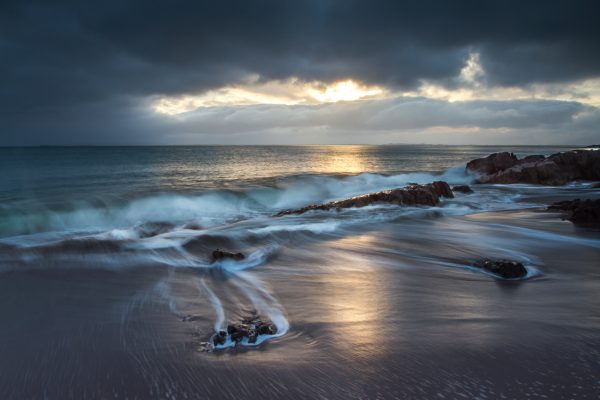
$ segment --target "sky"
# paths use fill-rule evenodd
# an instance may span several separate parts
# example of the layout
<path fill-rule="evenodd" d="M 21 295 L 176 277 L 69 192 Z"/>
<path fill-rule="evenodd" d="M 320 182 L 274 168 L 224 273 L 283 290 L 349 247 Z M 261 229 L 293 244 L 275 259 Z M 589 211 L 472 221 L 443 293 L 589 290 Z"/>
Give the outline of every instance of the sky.
<path fill-rule="evenodd" d="M 355 1 L 351 0 L 195 1 L 109 0 L 89 2 L 63 0 L 37 2 L 4 0 L 0 6 L 0 145 L 151 145 L 220 144 L 369 144 L 406 143 L 475 144 L 550 144 L 583 145 L 600 143 L 600 2 L 595 1 L 459 1 Z"/>

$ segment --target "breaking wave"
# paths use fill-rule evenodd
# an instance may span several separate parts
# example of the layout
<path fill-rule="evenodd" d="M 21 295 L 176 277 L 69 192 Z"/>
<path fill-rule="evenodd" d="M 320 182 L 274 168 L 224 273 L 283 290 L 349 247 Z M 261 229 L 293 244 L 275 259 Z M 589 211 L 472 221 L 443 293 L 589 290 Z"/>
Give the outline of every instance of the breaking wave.
<path fill-rule="evenodd" d="M 451 183 L 467 183 L 474 177 L 464 174 L 464 168 L 454 168 L 440 175 L 424 173 L 411 173 L 388 176 L 368 173 L 346 177 L 324 176 L 298 176 L 281 178 L 271 187 L 252 187 L 238 191 L 215 191 L 196 194 L 156 194 L 134 199 L 96 198 L 89 201 L 65 201 L 59 204 L 28 203 L 24 204 L 0 204 L 0 237 L 6 237 L 56 231 L 75 234 L 104 232 L 114 239 L 135 239 L 144 236 L 144 224 L 151 222 L 168 223 L 183 228 L 192 224 L 202 227 L 212 227 L 272 213 L 278 210 L 347 197 L 369 192 L 401 187 L 411 183 L 428 183 L 434 180 L 446 180 Z"/>

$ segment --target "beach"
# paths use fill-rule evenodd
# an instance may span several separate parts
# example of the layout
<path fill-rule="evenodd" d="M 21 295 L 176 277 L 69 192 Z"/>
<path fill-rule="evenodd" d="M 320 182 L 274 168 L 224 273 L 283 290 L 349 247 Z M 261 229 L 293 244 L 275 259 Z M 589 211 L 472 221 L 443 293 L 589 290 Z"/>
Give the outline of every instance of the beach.
<path fill-rule="evenodd" d="M 600 198 L 600 190 L 583 180 L 562 186 L 477 184 L 464 167 L 469 160 L 508 148 L 488 146 L 338 146 L 192 147 L 3 149 L 3 168 L 11 174 L 0 186 L 0 319 L 0 392 L 3 398 L 228 399 L 251 398 L 335 399 L 448 398 L 595 398 L 600 390 L 600 232 L 595 228 L 579 227 L 544 209 L 554 201 L 578 198 Z M 434 180 L 470 185 L 474 194 L 457 193 L 433 207 L 381 205 L 275 217 L 281 210 Z M 213 347 L 215 332 L 256 313 L 278 327 L 275 335 L 263 335 L 256 344 L 245 341 Z M 484 257 L 519 261 L 528 269 L 524 279 L 505 280 L 472 266 Z M 567 149 L 531 146 L 509 148 L 520 156 L 555 153 Z M 217 248 L 244 253 L 245 259 L 212 262 L 209 255 Z"/>

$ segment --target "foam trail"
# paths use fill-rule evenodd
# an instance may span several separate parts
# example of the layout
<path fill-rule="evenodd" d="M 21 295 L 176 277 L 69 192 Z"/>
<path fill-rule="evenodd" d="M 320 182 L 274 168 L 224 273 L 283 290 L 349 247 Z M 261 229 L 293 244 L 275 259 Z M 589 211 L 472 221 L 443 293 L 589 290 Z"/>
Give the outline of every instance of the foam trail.
<path fill-rule="evenodd" d="M 168 301 L 169 308 L 171 312 L 179 317 L 185 317 L 185 313 L 180 311 L 177 306 L 177 299 L 173 296 L 171 292 L 170 287 L 167 282 L 164 280 L 157 283 L 155 287 L 157 291 L 162 297 Z"/>
<path fill-rule="evenodd" d="M 516 232 L 523 235 L 537 239 L 542 239 L 541 242 L 552 241 L 564 243 L 577 244 L 596 248 L 600 248 L 600 240 L 588 239 L 567 236 L 565 235 L 528 228 L 512 226 L 501 224 L 491 224 L 489 225 L 499 227 Z"/>
<path fill-rule="evenodd" d="M 519 278 L 502 278 L 497 276 L 497 275 L 482 269 L 474 267 L 469 265 L 457 263 L 441 261 L 437 261 L 436 264 L 453 268 L 465 269 L 473 272 L 485 275 L 492 277 L 496 279 L 513 281 L 511 280 L 525 280 L 542 275 L 541 271 L 537 268 L 532 265 L 526 263 L 524 266 L 527 272 L 526 276 Z"/>
<path fill-rule="evenodd" d="M 191 254 L 184 249 L 179 245 L 173 248 L 178 256 L 179 257 L 175 257 L 171 254 L 164 254 L 154 251 L 150 253 L 153 261 L 166 265 L 173 267 L 201 268 L 205 268 L 207 269 L 211 267 L 210 264 L 208 264 L 202 259 Z"/>
<path fill-rule="evenodd" d="M 225 316 L 224 309 L 220 300 L 216 294 L 210 289 L 203 279 L 197 279 L 197 285 L 200 290 L 204 290 L 207 294 L 210 301 L 216 314 L 216 319 L 214 324 L 214 328 L 215 332 L 219 332 L 220 330 L 224 329 L 225 325 Z"/>
<path fill-rule="evenodd" d="M 248 255 L 246 259 L 241 261 L 225 260 L 219 261 L 214 263 L 214 265 L 219 267 L 230 273 L 236 274 L 244 270 L 256 267 L 263 264 L 265 262 L 269 255 L 276 251 L 280 247 L 276 245 L 272 245 L 265 248 L 257 250 Z"/>
<path fill-rule="evenodd" d="M 261 235 L 273 233 L 278 232 L 291 232 L 306 231 L 316 233 L 327 233 L 336 231 L 340 224 L 339 222 L 333 222 L 325 221 L 327 222 L 315 223 L 296 224 L 294 225 L 290 224 L 282 225 L 273 225 L 259 228 L 251 229 L 247 230 L 252 233 Z"/>
<path fill-rule="evenodd" d="M 258 312 L 265 314 L 268 318 L 277 328 L 277 333 L 273 335 L 259 335 L 255 343 L 249 343 L 248 338 L 243 339 L 240 344 L 247 347 L 252 347 L 257 346 L 269 339 L 285 335 L 289 329 L 289 323 L 282 310 L 281 306 L 270 293 L 266 290 L 261 282 L 249 274 L 241 271 L 237 276 L 240 281 L 233 280 L 234 285 L 239 288 L 255 307 Z M 236 346 L 237 343 L 233 341 L 228 337 L 225 343 L 214 347 L 217 349 L 222 349 Z"/>
<path fill-rule="evenodd" d="M 259 310 L 267 314 L 268 318 L 277 326 L 277 333 L 270 337 L 276 337 L 283 336 L 289 329 L 289 323 L 282 310 L 281 306 L 277 301 L 264 287 L 261 281 L 249 274 L 241 272 L 238 277 L 242 280 L 250 284 L 250 287 L 234 281 L 234 283 L 256 307 Z"/>

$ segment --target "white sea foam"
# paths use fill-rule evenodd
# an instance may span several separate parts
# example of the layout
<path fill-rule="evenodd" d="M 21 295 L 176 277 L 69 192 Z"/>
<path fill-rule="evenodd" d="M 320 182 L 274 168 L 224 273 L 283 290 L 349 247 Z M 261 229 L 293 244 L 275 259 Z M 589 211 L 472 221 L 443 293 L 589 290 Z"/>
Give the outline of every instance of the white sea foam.
<path fill-rule="evenodd" d="M 198 279 L 197 282 L 198 288 L 206 293 L 211 304 L 215 312 L 216 316 L 215 322 L 213 327 L 216 333 L 225 328 L 225 314 L 224 309 L 220 300 L 216 295 L 207 285 L 203 279 Z"/>
<path fill-rule="evenodd" d="M 212 227 L 239 220 L 253 218 L 283 209 L 327 201 L 370 192 L 396 188 L 412 183 L 427 183 L 437 180 L 445 180 L 451 183 L 469 183 L 475 176 L 467 174 L 462 166 L 451 169 L 440 175 L 425 173 L 408 173 L 388 176 L 369 173 L 346 177 L 320 176 L 306 176 L 282 179 L 275 187 L 253 188 L 238 192 L 216 191 L 195 195 L 169 194 L 157 194 L 132 200 L 104 201 L 99 205 L 79 201 L 75 203 L 67 203 L 58 211 L 39 204 L 30 209 L 3 210 L 6 215 L 0 223 L 0 235 L 6 237 L 24 234 L 53 231 L 57 232 L 102 233 L 104 237 L 119 240 L 129 240 L 137 238 L 133 227 L 149 222 L 166 222 L 181 226 L 192 222 L 204 227 Z"/>
<path fill-rule="evenodd" d="M 289 331 L 290 325 L 284 313 L 283 308 L 275 298 L 270 293 L 259 279 L 245 272 L 240 272 L 233 281 L 234 285 L 243 293 L 256 309 L 259 314 L 265 317 L 273 323 L 277 328 L 277 332 L 273 335 L 259 335 L 255 343 L 249 343 L 248 338 L 244 338 L 239 344 L 250 347 L 257 346 L 267 340 L 283 336 Z M 216 346 L 217 349 L 221 349 L 235 346 L 237 344 L 228 337 L 223 344 Z"/>

